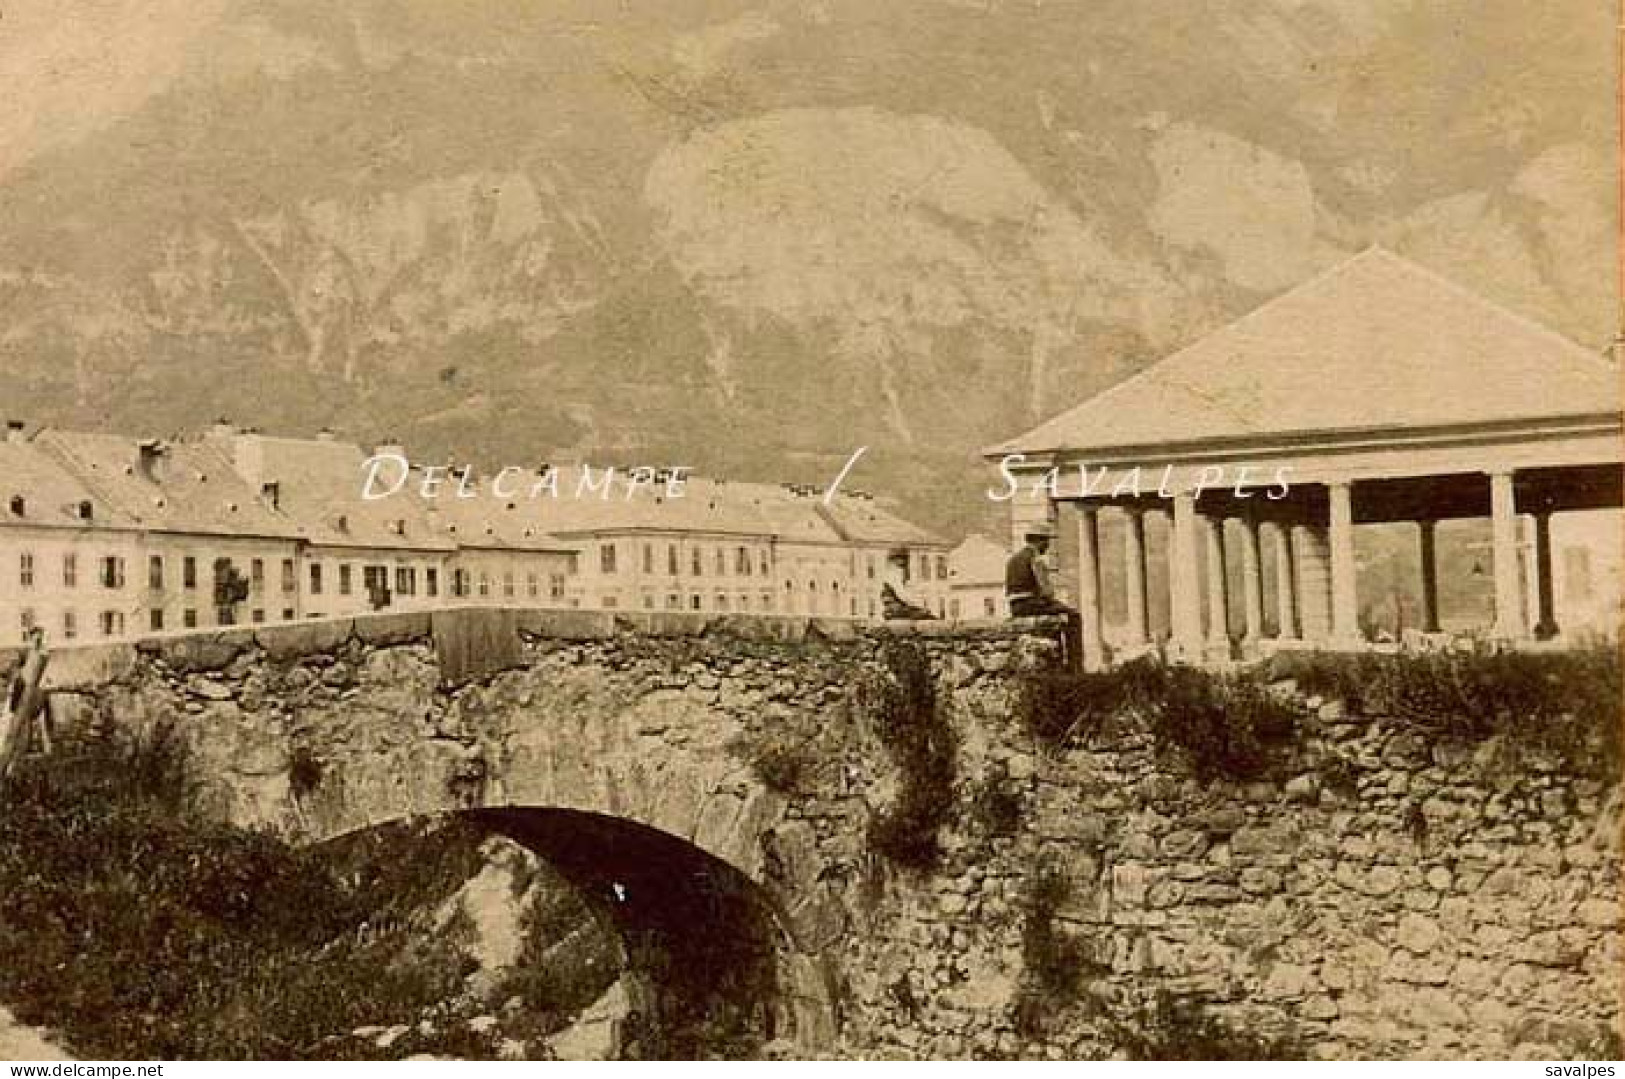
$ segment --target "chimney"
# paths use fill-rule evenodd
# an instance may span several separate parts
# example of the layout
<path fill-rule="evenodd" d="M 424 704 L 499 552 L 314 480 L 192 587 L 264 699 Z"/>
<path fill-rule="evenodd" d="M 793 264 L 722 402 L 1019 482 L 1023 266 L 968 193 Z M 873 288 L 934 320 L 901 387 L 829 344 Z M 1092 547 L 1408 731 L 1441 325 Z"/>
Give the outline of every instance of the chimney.
<path fill-rule="evenodd" d="M 327 443 L 333 442 L 336 438 L 336 434 L 332 428 L 324 427 L 317 432 L 315 437 L 317 441 Z"/>
<path fill-rule="evenodd" d="M 161 482 L 163 475 L 164 461 L 167 454 L 167 446 L 158 439 L 143 439 L 137 443 L 137 465 L 139 473 L 150 482 L 156 483 Z"/>
<path fill-rule="evenodd" d="M 228 438 L 238 433 L 237 427 L 228 419 L 223 417 L 215 420 L 206 433 L 217 438 Z"/>
<path fill-rule="evenodd" d="M 14 444 L 22 443 L 26 441 L 25 433 L 27 425 L 21 420 L 8 420 L 6 424 L 6 432 L 5 436 L 6 442 Z"/>
<path fill-rule="evenodd" d="M 374 446 L 373 451 L 374 455 L 392 456 L 407 459 L 405 446 L 393 438 L 389 438 Z"/>
<path fill-rule="evenodd" d="M 261 493 L 264 500 L 269 504 L 272 509 L 280 509 L 280 482 L 272 481 L 261 484 Z"/>

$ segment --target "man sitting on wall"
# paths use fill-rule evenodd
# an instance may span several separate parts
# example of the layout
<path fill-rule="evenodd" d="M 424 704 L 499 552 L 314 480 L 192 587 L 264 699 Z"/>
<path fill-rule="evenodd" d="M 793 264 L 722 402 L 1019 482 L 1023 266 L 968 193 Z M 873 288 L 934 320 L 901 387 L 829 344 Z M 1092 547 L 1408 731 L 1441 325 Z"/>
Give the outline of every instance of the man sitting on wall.
<path fill-rule="evenodd" d="M 1073 615 L 1073 610 L 1056 599 L 1045 561 L 1045 556 L 1054 537 L 1053 528 L 1045 522 L 1030 526 L 1025 535 L 1025 545 L 1008 559 L 1005 570 L 1005 588 L 1011 617 L 1029 617 L 1049 615 Z"/>

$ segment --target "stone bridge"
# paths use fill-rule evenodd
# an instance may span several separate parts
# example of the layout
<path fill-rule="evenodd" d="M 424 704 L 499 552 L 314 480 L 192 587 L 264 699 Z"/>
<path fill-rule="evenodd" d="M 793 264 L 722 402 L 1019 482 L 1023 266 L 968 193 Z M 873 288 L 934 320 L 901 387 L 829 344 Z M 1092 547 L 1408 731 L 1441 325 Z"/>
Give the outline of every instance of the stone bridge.
<path fill-rule="evenodd" d="M 607 861 L 617 848 L 648 850 L 632 832 L 643 828 L 689 845 L 750 882 L 782 936 L 778 968 L 785 1024 L 809 1052 L 832 1045 L 836 1021 L 829 956 L 850 932 L 848 883 L 862 876 L 864 820 L 883 751 L 851 753 L 835 765 L 845 797 L 817 807 L 799 806 L 762 779 L 761 754 L 840 731 L 853 751 L 867 741 L 854 691 L 884 640 L 907 636 L 929 640 L 941 663 L 951 657 L 974 682 L 979 656 L 992 672 L 1054 652 L 1043 631 L 1007 626 L 861 629 L 841 621 L 562 611 L 464 609 L 228 630 L 58 651 L 47 674 L 53 722 L 80 729 L 97 720 L 134 727 L 177 721 L 220 809 L 236 821 L 313 842 L 415 816 L 496 809 L 591 815 L 623 826 L 599 843 Z M 558 833 L 507 812 L 486 819 L 531 836 Z M 630 879 L 638 867 L 625 864 L 611 875 Z"/>
<path fill-rule="evenodd" d="M 1618 1028 L 1619 787 L 1543 759 L 1509 763 L 1484 746 L 1427 746 L 1381 717 L 1345 717 L 1329 703 L 1303 732 L 1285 773 L 1249 783 L 1202 782 L 1132 724 L 1062 751 L 1037 746 L 1016 715 L 1013 695 L 1024 673 L 1059 661 L 1051 627 L 1030 623 L 857 625 L 808 619 L 514 610 L 447 610 L 183 635 L 57 652 L 48 673 L 52 718 L 61 729 L 177 723 L 194 749 L 220 808 L 237 820 L 315 842 L 424 813 L 472 812 L 645 890 L 666 888 L 649 870 L 672 850 L 739 887 L 762 914 L 776 958 L 778 1028 L 804 1051 L 869 1056 L 1091 1056 L 1124 1051 L 1122 1017 L 1157 990 L 1199 1001 L 1231 1029 L 1275 1033 L 1324 1056 L 1563 1056 Z M 907 640 L 925 653 L 957 746 L 939 867 L 903 870 L 872 853 L 868 825 L 894 799 L 900 774 L 875 729 L 868 693 L 887 650 Z M 1042 947 L 1060 948 L 1080 979 L 1065 993 L 1034 975 Z M 1065 882 L 1037 924 L 1031 883 L 1043 871 Z M 1016 818 L 997 828 L 983 810 L 990 792 L 1005 799 Z"/>

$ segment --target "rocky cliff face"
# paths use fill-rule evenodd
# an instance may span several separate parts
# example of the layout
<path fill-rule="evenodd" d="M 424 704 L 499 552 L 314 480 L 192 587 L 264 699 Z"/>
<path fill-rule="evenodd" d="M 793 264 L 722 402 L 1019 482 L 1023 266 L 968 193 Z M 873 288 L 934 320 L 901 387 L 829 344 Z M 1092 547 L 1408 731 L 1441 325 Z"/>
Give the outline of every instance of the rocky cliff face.
<path fill-rule="evenodd" d="M 1609 337 L 1610 29 L 1603 5 L 1225 0 L 1169 11 L 1135 3 L 1030 3 L 682 2 L 611 14 L 584 0 L 523 8 L 263 0 L 157 12 L 122 35 L 175 29 L 148 62 L 85 95 L 58 126 L 0 127 L 0 349 L 9 407 L 45 421 L 163 431 L 224 415 L 269 428 L 343 427 L 366 439 L 395 433 L 426 452 L 526 461 L 566 450 L 610 458 L 648 455 L 742 476 L 825 480 L 857 444 L 875 447 L 858 482 L 904 493 L 918 517 L 955 527 L 978 515 L 976 449 L 1082 397 L 1371 241 L 1380 241 L 1593 345 Z M 62 86 L 22 66 L 17 98 L 48 118 Z M 92 44 L 63 42 L 62 70 L 96 61 Z"/>

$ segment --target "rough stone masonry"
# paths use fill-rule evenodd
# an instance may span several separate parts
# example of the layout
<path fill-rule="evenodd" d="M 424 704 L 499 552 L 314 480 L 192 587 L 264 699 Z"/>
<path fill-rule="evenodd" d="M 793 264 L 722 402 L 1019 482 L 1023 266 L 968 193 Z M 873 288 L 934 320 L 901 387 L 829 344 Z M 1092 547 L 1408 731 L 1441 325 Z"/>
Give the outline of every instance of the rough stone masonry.
<path fill-rule="evenodd" d="M 1595 1045 L 1619 1026 L 1620 788 L 1496 744 L 1428 745 L 1383 717 L 1346 715 L 1329 701 L 1300 730 L 1289 775 L 1267 783 L 1203 782 L 1131 724 L 1068 751 L 1041 751 L 1013 714 L 1021 673 L 1056 662 L 1048 629 L 1030 624 L 857 627 L 818 620 L 524 611 L 452 611 L 190 635 L 58 653 L 51 669 L 51 712 L 64 730 L 180 721 L 225 813 L 313 841 L 412 814 L 490 806 L 578 809 L 653 827 L 691 843 L 752 878 L 786 929 L 781 1006 L 802 1052 L 849 1056 L 1102 1056 L 1129 1050 L 1135 1018 L 1159 993 L 1196 1003 L 1218 1028 L 1277 1038 L 1319 1057 L 1556 1057 Z M 883 650 L 907 640 L 924 649 L 957 744 L 954 808 L 938 869 L 907 872 L 874 855 L 866 841 L 868 822 L 894 798 L 899 779 L 868 713 Z M 1083 976 L 1073 991 L 1045 993 L 1032 969 L 1031 882 L 1043 871 L 1065 882 L 1046 932 L 1078 958 Z M 991 831 L 973 809 L 977 795 L 996 785 L 1020 812 L 1013 828 Z"/>

